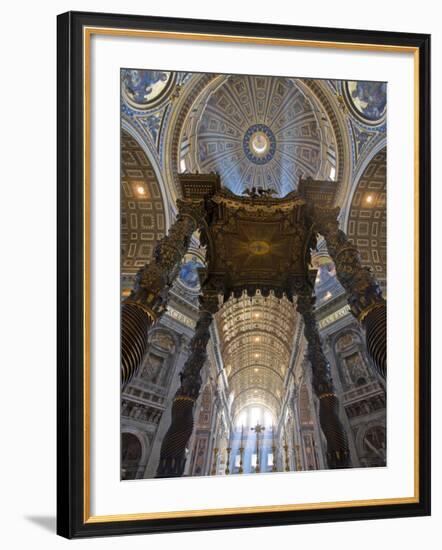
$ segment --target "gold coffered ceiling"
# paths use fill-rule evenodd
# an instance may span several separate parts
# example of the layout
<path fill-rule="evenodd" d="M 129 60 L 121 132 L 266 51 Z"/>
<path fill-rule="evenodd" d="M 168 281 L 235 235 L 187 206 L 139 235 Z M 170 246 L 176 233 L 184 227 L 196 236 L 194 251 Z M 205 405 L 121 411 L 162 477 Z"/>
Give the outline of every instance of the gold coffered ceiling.
<path fill-rule="evenodd" d="M 234 417 L 245 407 L 251 405 L 261 405 L 266 407 L 277 417 L 283 396 L 284 380 L 289 364 L 296 320 L 294 305 L 287 298 L 278 299 L 272 293 L 267 297 L 262 296 L 258 290 L 255 296 L 249 297 L 245 293 L 239 298 L 230 298 L 223 306 L 217 316 L 217 322 L 222 342 L 222 354 L 231 392 L 233 392 L 232 412 Z"/>

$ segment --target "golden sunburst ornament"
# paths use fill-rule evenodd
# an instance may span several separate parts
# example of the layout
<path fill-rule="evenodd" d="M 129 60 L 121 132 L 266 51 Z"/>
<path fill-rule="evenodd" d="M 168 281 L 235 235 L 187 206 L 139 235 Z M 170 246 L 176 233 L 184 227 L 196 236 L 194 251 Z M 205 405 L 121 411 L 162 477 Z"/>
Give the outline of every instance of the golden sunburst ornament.
<path fill-rule="evenodd" d="M 253 254 L 258 256 L 267 254 L 270 250 L 270 246 L 268 242 L 260 240 L 256 240 L 249 243 L 249 251 Z"/>

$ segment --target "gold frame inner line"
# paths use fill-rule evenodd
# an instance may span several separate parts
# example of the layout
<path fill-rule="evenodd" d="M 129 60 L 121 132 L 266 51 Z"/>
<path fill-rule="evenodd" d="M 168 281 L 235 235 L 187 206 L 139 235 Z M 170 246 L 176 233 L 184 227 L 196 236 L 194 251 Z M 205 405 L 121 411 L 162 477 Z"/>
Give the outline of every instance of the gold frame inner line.
<path fill-rule="evenodd" d="M 213 516 L 220 515 L 344 508 L 358 506 L 372 506 L 419 503 L 419 311 L 419 157 L 419 51 L 418 47 L 358 43 L 287 39 L 263 37 L 248 37 L 231 35 L 123 29 L 118 29 L 103 27 L 83 27 L 83 47 L 84 139 L 83 161 L 84 211 L 84 256 L 83 261 L 84 305 L 84 397 L 83 410 L 84 432 L 84 500 L 84 523 L 94 523 L 124 521 Z M 90 152 L 90 111 L 91 101 L 90 94 L 91 72 L 91 39 L 93 35 L 222 42 L 309 48 L 327 48 L 364 51 L 396 53 L 412 53 L 414 64 L 414 217 L 415 231 L 414 254 L 414 331 L 415 345 L 414 368 L 414 495 L 409 497 L 295 504 L 176 511 L 95 516 L 91 515 L 90 426 L 90 306 L 90 180 L 91 159 Z"/>

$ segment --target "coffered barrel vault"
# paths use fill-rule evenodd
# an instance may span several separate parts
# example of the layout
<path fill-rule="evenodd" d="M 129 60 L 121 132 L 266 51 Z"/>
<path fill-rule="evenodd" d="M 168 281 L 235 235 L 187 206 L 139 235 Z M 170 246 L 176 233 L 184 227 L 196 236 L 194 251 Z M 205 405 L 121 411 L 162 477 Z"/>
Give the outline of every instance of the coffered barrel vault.
<path fill-rule="evenodd" d="M 286 298 L 276 298 L 272 292 L 266 298 L 258 291 L 252 298 L 245 293 L 238 298 L 231 298 L 223 306 L 218 315 L 218 321 L 221 333 L 223 359 L 233 398 L 232 405 L 232 415 L 236 418 L 245 407 L 258 404 L 263 405 L 271 411 L 275 419 L 280 415 L 284 391 L 284 383 L 290 361 L 295 328 L 295 310 L 293 304 Z"/>
<path fill-rule="evenodd" d="M 158 241 L 164 237 L 166 231 L 165 210 L 158 181 L 151 163 L 137 141 L 126 133 L 122 131 L 121 142 L 121 242 L 121 267 L 124 274 L 135 273 L 151 259 L 154 248 Z"/>
<path fill-rule="evenodd" d="M 356 187 L 350 209 L 348 223 L 347 234 L 358 248 L 364 265 L 371 267 L 378 278 L 385 283 L 386 277 L 387 255 L 387 230 L 386 207 L 387 194 L 386 185 L 386 149 L 383 149 L 372 158 L 361 177 Z"/>

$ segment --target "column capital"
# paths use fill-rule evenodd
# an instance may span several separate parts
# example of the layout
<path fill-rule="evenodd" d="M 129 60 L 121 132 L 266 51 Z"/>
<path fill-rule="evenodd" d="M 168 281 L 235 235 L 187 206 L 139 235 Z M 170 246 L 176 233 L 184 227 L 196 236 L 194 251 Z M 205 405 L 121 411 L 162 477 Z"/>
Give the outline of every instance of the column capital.
<path fill-rule="evenodd" d="M 340 207 L 328 207 L 320 206 L 309 204 L 308 209 L 313 223 L 318 232 L 324 236 L 329 233 L 335 231 L 339 228 L 339 223 L 338 219 L 340 212 Z"/>
<path fill-rule="evenodd" d="M 178 215 L 177 219 L 187 216 L 193 219 L 194 223 L 198 226 L 200 225 L 207 213 L 205 202 L 203 199 L 178 199 L 177 202 L 178 211 Z"/>

